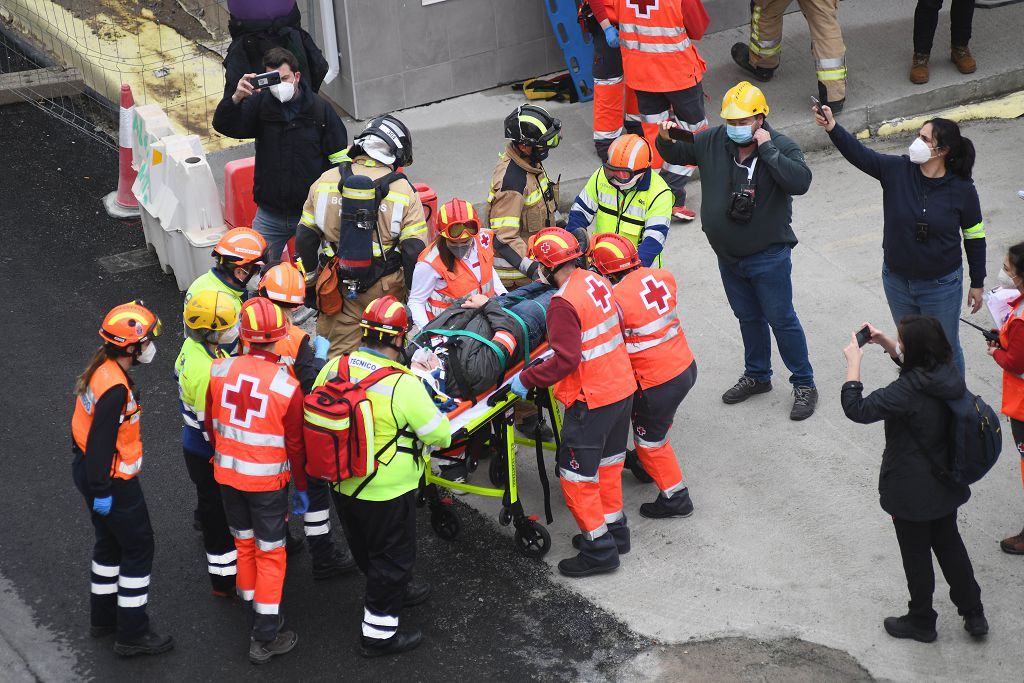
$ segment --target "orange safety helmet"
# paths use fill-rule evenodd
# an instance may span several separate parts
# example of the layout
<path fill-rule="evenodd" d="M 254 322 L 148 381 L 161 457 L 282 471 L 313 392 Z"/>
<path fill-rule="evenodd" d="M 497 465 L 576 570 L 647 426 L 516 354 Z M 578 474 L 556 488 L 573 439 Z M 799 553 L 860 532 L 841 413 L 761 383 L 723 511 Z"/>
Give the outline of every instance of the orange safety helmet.
<path fill-rule="evenodd" d="M 596 238 L 589 254 L 594 265 L 601 274 L 606 276 L 635 268 L 641 264 L 636 247 L 629 238 L 615 233 L 601 233 Z"/>
<path fill-rule="evenodd" d="M 242 304 L 240 315 L 240 335 L 243 341 L 250 344 L 270 344 L 278 341 L 286 335 L 287 325 L 284 314 L 279 307 L 268 298 L 260 297 L 250 298 Z"/>
<path fill-rule="evenodd" d="M 529 241 L 529 255 L 549 269 L 553 269 L 582 255 L 579 243 L 573 235 L 564 229 L 556 227 L 546 227 L 537 232 Z"/>
<path fill-rule="evenodd" d="M 364 331 L 364 336 L 369 332 L 377 332 L 382 335 L 397 336 L 404 334 L 409 329 L 409 319 L 405 306 L 393 296 L 385 295 L 370 302 L 363 312 L 360 324 Z"/>
<path fill-rule="evenodd" d="M 213 256 L 222 262 L 227 262 L 237 266 L 243 266 L 252 264 L 263 265 L 264 256 L 267 249 L 267 242 L 260 233 L 248 227 L 236 227 L 226 232 L 220 239 L 213 250 Z"/>
<path fill-rule="evenodd" d="M 305 302 L 306 287 L 304 278 L 299 270 L 289 262 L 282 262 L 268 270 L 264 275 L 259 284 L 259 291 L 260 295 L 280 304 L 290 307 L 301 305 Z"/>
<path fill-rule="evenodd" d="M 110 310 L 104 319 L 98 332 L 105 341 L 121 348 L 134 344 L 144 344 L 162 333 L 162 324 L 158 316 L 144 306 L 141 300 L 131 302 L 117 306 Z"/>
<path fill-rule="evenodd" d="M 480 220 L 471 203 L 465 200 L 454 198 L 442 205 L 439 210 L 436 225 L 438 231 L 443 237 L 451 239 L 459 239 L 466 236 L 467 230 L 470 236 L 477 234 L 480 229 Z M 458 234 L 452 233 L 451 228 L 460 224 L 467 226 Z"/>
<path fill-rule="evenodd" d="M 641 136 L 634 134 L 625 134 L 615 139 L 608 149 L 608 160 L 605 165 L 612 170 L 621 171 L 629 171 L 634 175 L 651 168 L 653 155 L 649 143 Z"/>

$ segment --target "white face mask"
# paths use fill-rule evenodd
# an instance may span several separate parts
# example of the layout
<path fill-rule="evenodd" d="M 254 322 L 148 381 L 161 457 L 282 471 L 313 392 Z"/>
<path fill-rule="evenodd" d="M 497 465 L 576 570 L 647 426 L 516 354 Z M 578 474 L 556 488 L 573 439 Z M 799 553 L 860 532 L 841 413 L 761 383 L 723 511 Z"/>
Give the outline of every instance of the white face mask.
<path fill-rule="evenodd" d="M 1017 289 L 1018 286 L 1013 277 L 1003 268 L 1001 268 L 998 277 L 998 282 L 1001 287 L 1008 289 Z"/>
<path fill-rule="evenodd" d="M 909 159 L 916 164 L 922 164 L 930 160 L 933 155 L 932 149 L 918 136 L 910 145 L 908 149 Z"/>
<path fill-rule="evenodd" d="M 230 345 L 237 341 L 239 334 L 239 328 L 237 324 L 236 325 L 223 331 L 220 335 L 218 342 L 219 345 Z"/>
<path fill-rule="evenodd" d="M 295 84 L 290 82 L 281 82 L 281 83 L 270 86 L 270 90 L 273 96 L 283 103 L 289 101 L 294 97 L 295 91 Z"/>
<path fill-rule="evenodd" d="M 149 342 L 139 355 L 137 360 L 141 364 L 150 364 L 156 355 L 156 348 L 155 343 Z"/>

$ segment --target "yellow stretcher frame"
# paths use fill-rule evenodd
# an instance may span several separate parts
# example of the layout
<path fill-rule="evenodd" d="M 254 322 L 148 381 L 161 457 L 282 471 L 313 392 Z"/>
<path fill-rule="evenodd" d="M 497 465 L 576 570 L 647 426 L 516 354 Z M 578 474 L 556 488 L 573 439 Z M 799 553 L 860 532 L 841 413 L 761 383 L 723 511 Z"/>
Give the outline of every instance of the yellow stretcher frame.
<path fill-rule="evenodd" d="M 479 409 L 453 432 L 452 444 L 468 443 L 470 437 L 486 429 L 492 434 L 493 451 L 489 473 L 493 487 L 450 481 L 433 472 L 429 462 L 432 456 L 428 452 L 423 483 L 425 498 L 430 508 L 432 528 L 438 536 L 446 540 L 453 540 L 458 536 L 461 526 L 457 516 L 451 508 L 451 501 L 442 499 L 438 487 L 489 497 L 502 498 L 498 521 L 503 526 L 513 525 L 515 548 L 523 556 L 539 559 L 547 553 L 551 544 L 550 534 L 536 515 L 526 515 L 518 491 L 517 456 L 516 445 L 532 446 L 537 454 L 539 472 L 544 489 L 546 522 L 551 523 L 550 493 L 543 455 L 544 450 L 557 453 L 560 440 L 562 417 L 550 389 L 539 390 L 533 401 L 538 408 L 538 425 L 543 424 L 545 411 L 550 415 L 555 442 L 538 442 L 533 439 L 516 437 L 513 418 L 515 405 L 520 399 L 504 385 L 485 397 L 481 397 L 473 406 L 487 405 L 485 409 Z"/>

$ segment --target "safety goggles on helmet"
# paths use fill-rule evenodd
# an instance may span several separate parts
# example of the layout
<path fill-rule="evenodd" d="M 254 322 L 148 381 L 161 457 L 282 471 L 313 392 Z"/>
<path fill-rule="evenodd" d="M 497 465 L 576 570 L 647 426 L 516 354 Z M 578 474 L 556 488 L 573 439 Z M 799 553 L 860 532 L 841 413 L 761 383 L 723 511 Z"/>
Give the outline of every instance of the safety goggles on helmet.
<path fill-rule="evenodd" d="M 462 237 L 473 237 L 479 233 L 479 225 L 475 223 L 456 223 L 448 228 L 446 236 L 451 238 L 458 239 Z"/>
<path fill-rule="evenodd" d="M 409 325 L 407 312 L 405 306 L 394 297 L 389 294 L 372 301 L 364 310 L 360 322 L 360 326 L 364 331 L 364 335 L 370 332 L 376 332 L 383 336 L 399 336 L 407 332 Z"/>
<path fill-rule="evenodd" d="M 257 231 L 247 227 L 238 227 L 230 230 L 223 235 L 213 249 L 213 256 L 219 260 L 237 266 L 261 266 L 265 263 L 268 246 L 264 237 Z"/>
<path fill-rule="evenodd" d="M 604 164 L 604 170 L 607 178 L 611 181 L 618 181 L 621 183 L 625 183 L 631 180 L 636 176 L 641 174 L 645 171 L 619 167 Z"/>

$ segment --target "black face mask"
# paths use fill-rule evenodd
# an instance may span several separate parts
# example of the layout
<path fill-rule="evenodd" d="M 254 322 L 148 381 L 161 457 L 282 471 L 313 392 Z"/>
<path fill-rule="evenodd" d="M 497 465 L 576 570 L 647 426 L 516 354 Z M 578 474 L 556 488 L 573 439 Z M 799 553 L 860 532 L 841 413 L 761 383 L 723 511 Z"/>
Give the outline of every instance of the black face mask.
<path fill-rule="evenodd" d="M 550 150 L 546 147 L 534 147 L 531 153 L 530 157 L 530 161 L 534 163 L 538 163 L 544 160 L 548 157 Z"/>

